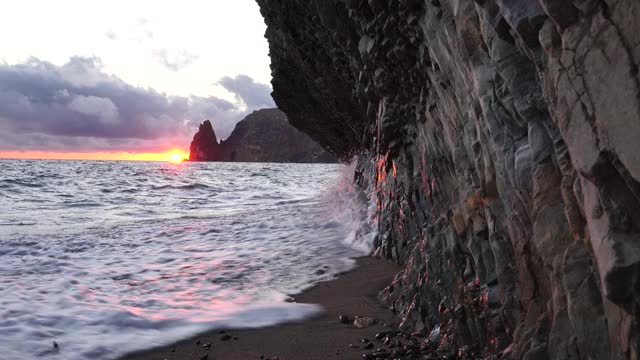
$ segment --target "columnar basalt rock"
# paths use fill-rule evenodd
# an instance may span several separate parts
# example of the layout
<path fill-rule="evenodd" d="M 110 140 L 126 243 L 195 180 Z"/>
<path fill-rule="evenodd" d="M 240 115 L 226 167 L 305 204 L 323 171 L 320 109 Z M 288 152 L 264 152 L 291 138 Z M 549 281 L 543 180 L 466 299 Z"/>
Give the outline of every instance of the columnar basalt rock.
<path fill-rule="evenodd" d="M 257 0 L 267 23 L 272 62 L 274 98 L 293 124 L 343 159 L 358 155 L 357 185 L 371 193 L 378 206 L 377 253 L 407 266 L 381 295 L 402 319 L 402 327 L 424 333 L 434 346 L 455 356 L 474 358 L 495 356 L 512 359 L 638 359 L 640 306 L 640 104 L 640 1 L 628 0 Z"/>

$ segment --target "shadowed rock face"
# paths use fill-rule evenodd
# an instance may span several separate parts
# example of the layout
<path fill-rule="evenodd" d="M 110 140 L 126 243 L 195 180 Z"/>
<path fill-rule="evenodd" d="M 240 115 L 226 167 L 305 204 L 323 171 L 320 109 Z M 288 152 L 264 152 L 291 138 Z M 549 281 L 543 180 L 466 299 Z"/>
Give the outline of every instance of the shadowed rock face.
<path fill-rule="evenodd" d="M 190 152 L 189 161 L 217 161 L 220 157 L 220 147 L 214 130 L 210 121 L 206 119 L 199 127 L 199 131 L 195 134 L 190 147 Z"/>
<path fill-rule="evenodd" d="M 640 137 L 640 1 L 634 0 L 257 0 L 268 25 L 275 103 L 286 112 L 290 122 L 342 158 L 359 155 L 355 183 L 372 194 L 379 207 L 377 253 L 407 266 L 381 296 L 396 310 L 406 328 L 433 335 L 431 345 L 465 358 L 501 356 L 507 359 L 638 359 L 640 302 L 640 153 L 637 148 Z"/>
<path fill-rule="evenodd" d="M 218 142 L 214 131 L 209 120 L 202 123 L 191 144 L 190 153 L 190 161 L 227 161 L 250 162 L 322 162 L 327 163 L 336 162 L 336 157 L 325 151 L 309 137 L 289 124 L 285 114 L 277 109 L 262 109 L 254 112 L 238 123 L 228 139 Z"/>

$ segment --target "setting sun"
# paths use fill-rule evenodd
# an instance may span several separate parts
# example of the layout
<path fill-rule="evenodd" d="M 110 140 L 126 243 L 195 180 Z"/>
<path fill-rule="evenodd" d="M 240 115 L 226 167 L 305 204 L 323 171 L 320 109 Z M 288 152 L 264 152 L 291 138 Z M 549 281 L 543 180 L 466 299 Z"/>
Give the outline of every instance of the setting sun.
<path fill-rule="evenodd" d="M 171 152 L 169 161 L 174 162 L 182 162 L 186 157 L 184 153 L 178 152 Z"/>

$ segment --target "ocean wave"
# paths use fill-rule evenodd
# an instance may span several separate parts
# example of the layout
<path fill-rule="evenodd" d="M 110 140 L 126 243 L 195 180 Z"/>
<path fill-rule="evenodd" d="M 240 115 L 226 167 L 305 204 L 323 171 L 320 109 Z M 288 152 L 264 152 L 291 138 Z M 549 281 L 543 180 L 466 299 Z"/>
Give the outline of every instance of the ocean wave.
<path fill-rule="evenodd" d="M 91 200 L 85 200 L 66 200 L 62 202 L 63 206 L 67 208 L 72 208 L 76 207 L 80 208 L 89 207 L 100 207 L 105 206 L 105 204 Z"/>
<path fill-rule="evenodd" d="M 210 190 L 213 188 L 205 184 L 197 183 L 191 183 L 193 184 L 179 185 L 172 185 L 166 184 L 168 185 L 153 186 L 152 185 L 151 190 L 168 190 L 166 189 L 173 190 Z"/>
<path fill-rule="evenodd" d="M 36 222 L 22 221 L 17 221 L 15 222 L 0 222 L 0 226 L 32 226 L 37 224 Z"/>
<path fill-rule="evenodd" d="M 0 180 L 0 186 L 5 185 L 15 185 L 21 187 L 37 188 L 41 188 L 45 186 L 45 184 L 38 182 L 33 182 L 29 180 L 19 179 L 2 179 L 4 180 Z"/>
<path fill-rule="evenodd" d="M 336 165 L 277 165 L 207 163 L 196 166 L 170 166 L 162 163 L 96 162 L 2 162 L 4 178 L 22 179 L 26 170 L 38 174 L 59 173 L 63 178 L 53 181 L 42 180 L 43 188 L 31 188 L 10 184 L 13 198 L 0 197 L 0 207 L 9 215 L 0 222 L 0 273 L 2 277 L 0 317 L 1 357 L 14 358 L 55 357 L 74 360 L 114 358 L 123 353 L 169 343 L 200 332 L 217 328 L 266 326 L 317 314 L 318 308 L 285 303 L 288 294 L 294 294 L 353 267 L 352 258 L 367 253 L 358 246 L 363 236 L 355 236 L 363 206 L 352 194 L 340 195 L 342 184 L 334 184 L 344 168 Z M 61 346 L 54 355 L 51 344 L 54 340 Z M 251 177 L 259 168 L 266 176 Z"/>

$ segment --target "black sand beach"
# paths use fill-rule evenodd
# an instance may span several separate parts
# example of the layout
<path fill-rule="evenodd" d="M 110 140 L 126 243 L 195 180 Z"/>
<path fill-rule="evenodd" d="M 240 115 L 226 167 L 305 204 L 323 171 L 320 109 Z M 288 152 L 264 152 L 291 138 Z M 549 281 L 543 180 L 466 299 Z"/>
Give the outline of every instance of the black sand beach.
<path fill-rule="evenodd" d="M 366 345 L 361 338 L 370 339 L 376 349 L 378 345 L 373 339 L 377 333 L 390 329 L 384 325 L 393 324 L 393 313 L 377 301 L 377 293 L 386 286 L 400 269 L 395 265 L 387 261 L 370 257 L 357 259 L 358 264 L 357 268 L 340 276 L 336 280 L 321 283 L 296 296 L 296 301 L 300 303 L 312 303 L 321 305 L 326 311 L 319 317 L 298 323 L 294 323 L 259 329 L 215 331 L 197 336 L 171 345 L 125 356 L 120 360 L 147 360 L 200 359 L 205 356 L 209 359 L 278 359 L 282 360 L 313 359 L 361 359 Z M 375 318 L 376 324 L 363 329 L 358 329 L 351 323 L 342 323 L 339 319 L 339 315 L 346 315 L 352 319 L 355 315 Z M 210 350 L 204 347 L 208 344 L 212 344 Z"/>

